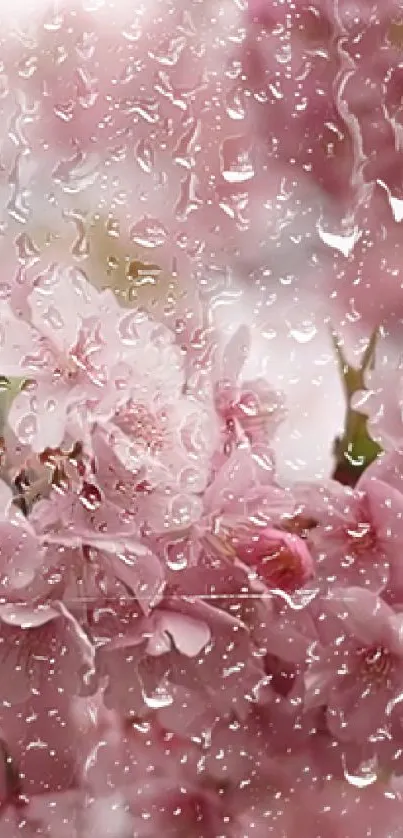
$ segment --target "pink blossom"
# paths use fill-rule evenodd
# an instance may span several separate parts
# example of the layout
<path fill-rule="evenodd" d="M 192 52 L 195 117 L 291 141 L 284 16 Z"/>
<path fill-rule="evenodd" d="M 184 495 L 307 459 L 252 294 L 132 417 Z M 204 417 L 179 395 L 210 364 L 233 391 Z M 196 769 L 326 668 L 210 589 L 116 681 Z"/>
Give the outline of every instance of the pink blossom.
<path fill-rule="evenodd" d="M 0 586 L 1 596 L 12 599 L 18 597 L 33 581 L 36 574 L 41 567 L 44 560 L 44 548 L 29 522 L 13 503 L 13 495 L 11 489 L 5 484 L 0 482 L 0 521 L 1 553 Z"/>
<path fill-rule="evenodd" d="M 295 508 L 295 502 L 291 494 L 276 484 L 271 466 L 270 450 L 261 444 L 237 448 L 219 471 L 205 496 L 205 516 L 198 525 L 200 532 L 205 528 L 204 541 L 215 551 L 233 561 L 240 561 L 267 588 L 278 588 L 291 591 L 303 586 L 314 574 L 314 563 L 305 542 L 297 535 L 287 532 L 286 528 Z"/>
<path fill-rule="evenodd" d="M 7 672 L 3 685 L 3 701 L 14 704 L 27 698 L 32 691 L 40 690 L 43 697 L 48 689 L 53 694 L 68 688 L 73 692 L 79 691 L 84 677 L 92 671 L 94 655 L 88 638 L 73 615 L 62 604 L 30 606 L 23 604 L 10 604 L 0 605 L 2 660 L 3 673 Z"/>
<path fill-rule="evenodd" d="M 231 440 L 240 442 L 244 436 L 252 443 L 267 442 L 270 436 L 274 434 L 278 424 L 283 420 L 285 413 L 282 395 L 273 390 L 263 378 L 252 380 L 244 380 L 242 376 L 243 368 L 251 352 L 251 337 L 249 329 L 241 326 L 228 342 L 216 364 L 215 377 L 215 398 L 216 408 L 225 424 L 225 436 L 227 447 Z"/>
<path fill-rule="evenodd" d="M 288 521 L 295 509 L 295 502 L 290 493 L 276 485 L 272 450 L 266 445 L 245 443 L 225 455 L 215 458 L 214 478 L 210 482 L 201 498 L 197 516 L 183 521 L 183 526 L 159 536 L 159 528 L 153 528 L 158 536 L 155 544 L 152 538 L 155 551 L 164 554 L 168 568 L 196 566 L 200 556 L 206 552 L 217 557 L 227 557 L 233 568 L 236 553 L 231 540 L 239 537 L 253 541 L 260 529 L 266 526 L 282 526 Z"/>
<path fill-rule="evenodd" d="M 46 830 L 45 834 L 51 838 L 77 838 L 77 822 L 80 816 L 80 797 L 75 790 L 58 793 L 50 793 L 34 796 L 30 799 L 28 805 L 11 805 L 7 807 L 0 822 L 5 835 L 10 838 L 36 838 L 39 830 Z"/>
<path fill-rule="evenodd" d="M 400 824 L 402 796 L 399 787 L 394 781 L 375 783 L 364 789 L 341 781 L 327 781 L 322 791 L 312 793 L 294 789 L 289 793 L 278 794 L 268 809 L 264 799 L 256 801 L 255 805 L 241 814 L 240 820 L 245 831 L 235 832 L 236 838 L 254 834 L 254 829 L 258 829 L 257 836 L 274 836 L 283 835 L 289 838 L 298 838 L 301 834 L 316 835 L 326 838 L 367 838 L 368 834 L 380 838 L 389 833 L 400 837 L 401 829 Z M 303 827 L 301 821 L 303 812 Z"/>
<path fill-rule="evenodd" d="M 202 729 L 210 718 L 210 725 L 216 715 L 230 708 L 241 713 L 247 705 L 246 697 L 262 678 L 259 662 L 251 659 L 248 632 L 240 621 L 199 598 L 178 596 L 164 600 L 147 619 L 139 617 L 138 611 L 130 603 L 94 613 L 93 633 L 97 644 L 97 670 L 107 678 L 105 700 L 107 705 L 116 708 L 125 716 L 135 718 L 147 715 L 150 710 L 157 711 L 162 724 L 177 733 Z"/>
<path fill-rule="evenodd" d="M 73 788 L 78 781 L 76 740 L 77 730 L 71 716 L 72 696 L 82 690 L 93 668 L 94 656 L 90 641 L 71 612 L 61 605 L 29 607 L 22 603 L 1 605 L 0 622 L 0 653 L 3 677 L 1 684 L 0 707 L 0 722 L 4 735 L 4 755 L 8 760 L 7 795 L 4 801 L 3 812 L 7 803 L 14 804 L 21 820 L 32 795 L 51 794 Z"/>
<path fill-rule="evenodd" d="M 325 706 L 327 722 L 330 732 L 340 740 L 376 743 L 387 736 L 394 715 L 398 714 L 403 683 L 401 614 L 396 612 L 374 593 L 359 587 L 343 588 L 335 587 L 322 602 L 317 623 L 322 636 L 322 643 L 315 652 L 305 675 L 305 704 L 306 708 Z"/>
<path fill-rule="evenodd" d="M 137 474 L 152 488 L 156 486 L 168 487 L 176 484 L 178 489 L 199 492 L 203 490 L 209 476 L 211 458 L 217 443 L 217 432 L 215 418 L 212 406 L 184 393 L 186 383 L 183 363 L 177 362 L 177 376 L 172 366 L 175 356 L 172 348 L 173 360 L 169 359 L 166 335 L 162 332 L 150 340 L 150 355 L 156 349 L 155 370 L 151 368 L 142 370 L 130 384 L 130 394 L 128 400 L 118 406 L 110 422 L 106 427 L 108 443 L 126 468 Z M 168 358 L 163 366 L 163 357 L 158 357 L 157 353 L 160 348 L 168 354 Z M 147 343 L 142 343 L 142 349 L 148 356 Z"/>
<path fill-rule="evenodd" d="M 14 399 L 9 416 L 9 421 L 19 440 L 39 452 L 47 448 L 56 448 L 63 443 L 68 432 L 74 437 L 81 426 L 82 411 L 90 416 L 95 405 L 100 412 L 110 413 L 111 407 L 107 404 L 122 398 L 119 388 L 123 371 L 122 366 L 127 359 L 127 348 L 119 339 L 118 325 L 121 314 L 113 297 L 109 292 L 99 293 L 91 286 L 79 271 L 73 269 L 68 273 L 56 269 L 40 279 L 29 296 L 30 322 L 17 319 L 7 304 L 3 302 L 1 339 L 2 357 L 2 373 L 7 376 L 20 376 L 31 381 Z"/>
<path fill-rule="evenodd" d="M 209 605 L 211 612 L 215 611 L 215 623 L 218 628 L 224 615 L 228 615 L 239 623 L 247 633 L 246 638 L 242 631 L 238 638 L 247 640 L 247 645 L 239 645 L 239 651 L 247 654 L 252 669 L 246 660 L 242 666 L 243 676 L 242 684 L 238 688 L 239 706 L 235 717 L 245 722 L 249 717 L 244 715 L 245 704 L 241 697 L 248 697 L 246 705 L 254 713 L 256 706 L 267 709 L 267 717 L 262 723 L 270 732 L 271 750 L 287 748 L 285 743 L 302 744 L 308 730 L 296 720 L 301 715 L 303 686 L 301 679 L 309 656 L 309 650 L 317 639 L 317 634 L 309 607 L 316 594 L 315 590 L 304 589 L 292 596 L 279 590 L 272 594 L 255 584 L 246 573 L 242 565 L 233 563 L 223 556 L 219 560 L 206 554 L 197 567 L 181 572 L 176 585 L 176 597 L 189 598 L 189 591 L 197 590 L 201 600 Z M 214 664 L 214 647 L 206 661 L 207 666 Z M 221 648 L 221 639 L 214 634 L 213 639 L 216 644 L 216 652 Z M 211 700 L 213 710 L 219 698 L 217 689 Z M 301 732 L 296 734 L 298 724 Z"/>
<path fill-rule="evenodd" d="M 26 518 L 13 503 L 11 490 L 3 485 L 3 508 L 0 519 L 0 532 L 2 540 L 2 562 L 1 589 L 8 602 L 43 602 L 61 598 L 69 604 L 78 603 L 81 598 L 92 600 L 109 592 L 109 596 L 118 598 L 130 590 L 145 611 L 158 601 L 165 584 L 163 568 L 158 558 L 141 540 L 132 522 L 127 523 L 113 506 L 101 502 L 100 490 L 95 485 L 85 482 L 77 487 L 77 493 L 59 494 L 53 489 L 47 499 L 37 502 Z"/>
<path fill-rule="evenodd" d="M 374 369 L 367 373 L 365 384 L 367 389 L 358 393 L 354 398 L 354 408 L 368 416 L 368 426 L 371 436 L 381 444 L 386 451 L 399 446 L 403 438 L 403 415 L 402 411 L 403 391 L 402 373 L 399 367 L 394 366 L 389 359 L 386 364 L 379 362 Z"/>
<path fill-rule="evenodd" d="M 186 380 L 184 360 L 171 332 L 139 312 L 126 312 L 118 306 L 110 292 L 97 292 L 79 275 L 57 272 L 42 279 L 29 296 L 32 324 L 16 320 L 11 311 L 4 309 L 3 326 L 3 370 L 8 375 L 18 372 L 32 380 L 12 403 L 9 420 L 19 439 L 37 451 L 56 448 L 67 439 L 83 442 L 91 449 L 91 432 L 98 447 L 104 445 L 117 459 L 115 472 L 109 468 L 104 470 L 105 490 L 119 482 L 125 484 L 118 472 L 125 472 L 130 489 L 143 486 L 142 506 L 145 507 L 148 493 L 156 487 L 160 489 L 160 503 L 164 499 L 167 517 L 170 504 L 191 507 L 191 501 L 206 487 L 218 433 L 213 406 L 185 393 Z M 153 496 L 149 505 L 153 510 L 158 507 Z M 64 300 L 63 316 L 59 309 L 60 299 Z"/>
<path fill-rule="evenodd" d="M 267 527 L 253 531 L 253 526 L 246 526 L 239 534 L 235 532 L 231 540 L 232 546 L 238 558 L 255 572 L 258 579 L 262 581 L 268 588 L 277 588 L 287 591 L 292 591 L 303 586 L 314 574 L 314 563 L 306 543 L 296 535 L 275 528 Z"/>
<path fill-rule="evenodd" d="M 153 836 L 156 830 L 169 829 L 170 834 L 180 836 L 184 831 L 197 829 L 197 833 L 207 837 L 218 832 L 225 809 L 225 800 L 222 800 L 217 789 L 201 768 L 202 748 L 167 731 L 154 721 L 148 720 L 128 727 L 111 727 L 105 731 L 102 744 L 96 742 L 86 755 L 84 777 L 87 794 L 83 807 L 83 818 L 89 838 L 99 835 L 99 829 L 108 823 L 108 834 L 120 838 L 123 829 L 135 831 L 142 836 Z M 88 739 L 84 742 L 88 750 Z"/>
<path fill-rule="evenodd" d="M 146 613 L 160 599 L 165 583 L 163 568 L 157 556 L 139 539 L 137 531 L 120 519 L 116 509 L 105 504 L 98 514 L 91 515 L 83 506 L 88 498 L 88 489 L 87 493 L 59 498 L 55 496 L 38 504 L 31 515 L 41 542 L 47 550 L 42 563 L 42 596 L 58 596 L 68 603 L 79 603 L 81 598 L 91 602 L 108 595 L 113 601 L 131 592 Z"/>
<path fill-rule="evenodd" d="M 304 498 L 302 506 L 308 516 L 312 517 L 316 525 L 309 530 L 308 544 L 315 558 L 317 575 L 323 584 L 330 588 L 334 585 L 361 586 L 377 591 L 383 590 L 389 582 L 399 585 L 400 575 L 399 545 L 401 537 L 403 498 L 401 492 L 384 481 L 381 475 L 370 470 L 360 478 L 354 490 L 329 481 L 328 486 L 302 487 L 301 494 Z"/>
<path fill-rule="evenodd" d="M 97 427 L 94 432 L 92 442 L 95 459 L 95 478 L 103 494 L 122 521 L 132 522 L 138 532 L 152 535 L 181 530 L 199 519 L 202 509 L 202 499 L 200 493 L 191 491 L 193 487 L 191 480 L 193 464 L 197 461 L 193 458 L 195 450 L 190 440 L 190 470 L 183 473 L 183 481 L 190 477 L 190 485 L 182 490 L 177 485 L 181 480 L 181 475 L 174 469 L 170 474 L 166 468 L 163 473 L 164 482 L 154 487 L 140 474 L 130 470 L 124 460 L 122 447 L 119 458 L 111 446 L 111 433 L 106 432 L 103 428 Z M 179 440 L 178 447 L 178 463 L 183 462 L 185 453 L 188 449 L 186 441 L 183 448 Z M 206 478 L 209 464 L 207 456 L 205 456 L 205 473 L 202 468 L 197 480 Z M 202 409 L 201 424 L 207 418 Z M 167 447 L 175 440 L 172 436 L 167 442 Z M 130 442 L 127 438 L 124 443 L 130 448 Z M 204 449 L 203 457 L 208 454 L 208 450 Z M 172 448 L 167 454 L 174 454 Z"/>

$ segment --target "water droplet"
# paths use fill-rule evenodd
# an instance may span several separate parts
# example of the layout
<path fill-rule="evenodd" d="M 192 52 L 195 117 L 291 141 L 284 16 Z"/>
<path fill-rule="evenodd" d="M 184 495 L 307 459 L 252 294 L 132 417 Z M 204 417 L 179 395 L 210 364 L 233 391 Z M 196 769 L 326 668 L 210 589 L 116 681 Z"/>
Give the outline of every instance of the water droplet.
<path fill-rule="evenodd" d="M 1 282 L 0 285 L 0 299 L 4 300 L 10 298 L 12 292 L 12 288 L 11 285 L 5 282 Z"/>
<path fill-rule="evenodd" d="M 185 126 L 185 131 L 180 137 L 174 150 L 173 154 L 175 162 L 179 165 L 189 169 L 191 168 L 194 162 L 193 152 L 194 153 L 200 131 L 200 121 L 192 118 L 186 121 Z"/>
<path fill-rule="evenodd" d="M 196 192 L 197 181 L 194 173 L 190 173 L 181 181 L 180 194 L 179 199 L 175 208 L 175 214 L 177 219 L 181 221 L 185 221 L 191 212 L 197 209 L 202 203 Z"/>
<path fill-rule="evenodd" d="M 149 55 L 158 63 L 162 65 L 172 67 L 176 65 L 186 45 L 186 38 L 181 35 L 174 38 L 170 37 L 165 39 L 162 44 L 159 45 L 158 49 L 154 51 L 150 51 Z"/>
<path fill-rule="evenodd" d="M 99 94 L 97 87 L 97 82 L 96 78 L 92 78 L 82 66 L 77 68 L 76 73 L 76 78 L 77 100 L 81 107 L 88 109 L 94 106 L 98 98 Z"/>
<path fill-rule="evenodd" d="M 330 231 L 325 229 L 321 221 L 317 223 L 317 228 L 320 238 L 324 244 L 333 249 L 338 251 L 347 258 L 352 254 L 357 243 L 362 235 L 362 231 L 356 226 L 353 231 L 333 233 Z"/>
<path fill-rule="evenodd" d="M 22 77 L 27 79 L 32 77 L 35 72 L 36 72 L 38 64 L 38 59 L 37 55 L 31 55 L 19 61 L 18 68 L 18 74 Z"/>
<path fill-rule="evenodd" d="M 163 685 L 159 685 L 152 693 L 147 693 L 143 686 L 142 692 L 145 704 L 151 709 L 155 710 L 159 710 L 167 707 L 173 704 L 173 698 L 164 687 Z"/>
<path fill-rule="evenodd" d="M 0 393 L 8 393 L 11 389 L 11 383 L 9 379 L 4 377 L 0 376 Z"/>
<path fill-rule="evenodd" d="M 167 231 L 163 225 L 158 220 L 146 217 L 144 217 L 131 228 L 130 235 L 132 240 L 138 245 L 147 248 L 154 248 L 163 245 L 167 238 Z"/>
<path fill-rule="evenodd" d="M 139 314 L 135 311 L 125 314 L 120 320 L 118 329 L 120 338 L 124 343 L 131 344 L 136 344 L 140 341 L 138 328 L 139 322 Z"/>
<path fill-rule="evenodd" d="M 356 788 L 363 789 L 373 785 L 378 779 L 378 767 L 376 758 L 363 762 L 353 770 L 349 770 L 347 764 L 347 760 L 344 754 L 342 756 L 343 770 L 344 776 L 348 783 Z"/>
<path fill-rule="evenodd" d="M 106 228 L 106 234 L 114 238 L 119 238 L 120 234 L 120 228 L 118 220 L 110 216 L 107 220 L 105 230 Z"/>
<path fill-rule="evenodd" d="M 229 117 L 234 120 L 244 120 L 246 113 L 244 98 L 244 91 L 239 86 L 227 93 L 225 100 L 225 107 Z"/>
<path fill-rule="evenodd" d="M 21 442 L 27 444 L 32 444 L 34 438 L 37 432 L 37 420 L 35 416 L 31 414 L 25 416 L 19 421 L 18 426 L 18 436 Z"/>
<path fill-rule="evenodd" d="M 86 258 L 89 254 L 89 244 L 85 222 L 85 218 L 84 214 L 78 211 L 64 212 L 64 216 L 67 220 L 71 220 L 74 224 L 77 231 L 77 237 L 72 246 L 72 255 L 78 258 Z"/>
<path fill-rule="evenodd" d="M 127 279 L 137 288 L 147 285 L 155 286 L 161 273 L 161 270 L 158 265 L 152 264 L 146 264 L 137 260 L 132 260 L 127 267 L 126 272 Z"/>
<path fill-rule="evenodd" d="M 28 235 L 27 233 L 23 233 L 15 239 L 15 244 L 19 261 L 24 265 L 33 264 L 38 261 L 40 253 L 39 249 Z"/>
<path fill-rule="evenodd" d="M 304 321 L 296 326 L 289 326 L 289 335 L 300 344 L 304 344 L 309 343 L 313 339 L 314 339 L 317 333 L 317 328 L 315 324 L 310 321 Z"/>
<path fill-rule="evenodd" d="M 90 511 L 94 511 L 98 509 L 102 502 L 102 495 L 100 489 L 94 484 L 84 481 L 80 494 L 80 500 L 82 504 L 86 509 Z"/>
<path fill-rule="evenodd" d="M 236 184 L 243 183 L 252 179 L 255 173 L 254 169 L 250 156 L 250 150 L 243 137 L 232 137 L 223 141 L 220 152 L 221 168 L 222 176 L 226 182 Z"/>
<path fill-rule="evenodd" d="M 138 143 L 136 147 L 135 155 L 137 162 L 140 167 L 144 172 L 149 173 L 152 171 L 154 164 L 154 153 L 153 146 L 146 139 L 141 139 Z"/>
<path fill-rule="evenodd" d="M 45 323 L 46 321 L 52 329 L 60 329 L 64 328 L 65 324 L 63 319 L 58 309 L 51 305 L 46 310 L 43 315 Z"/>

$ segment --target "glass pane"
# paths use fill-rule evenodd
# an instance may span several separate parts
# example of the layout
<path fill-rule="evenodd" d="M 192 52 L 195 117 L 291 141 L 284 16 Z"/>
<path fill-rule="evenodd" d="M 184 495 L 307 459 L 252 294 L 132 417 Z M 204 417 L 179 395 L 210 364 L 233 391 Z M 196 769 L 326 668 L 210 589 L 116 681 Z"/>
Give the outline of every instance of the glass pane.
<path fill-rule="evenodd" d="M 402 836 L 403 537 L 401 320 L 402 204 L 402 8 L 395 0 L 132 0 L 88 0 L 84 2 L 15 4 L 1 9 L 0 101 L 0 838 L 109 838 L 392 838 Z"/>

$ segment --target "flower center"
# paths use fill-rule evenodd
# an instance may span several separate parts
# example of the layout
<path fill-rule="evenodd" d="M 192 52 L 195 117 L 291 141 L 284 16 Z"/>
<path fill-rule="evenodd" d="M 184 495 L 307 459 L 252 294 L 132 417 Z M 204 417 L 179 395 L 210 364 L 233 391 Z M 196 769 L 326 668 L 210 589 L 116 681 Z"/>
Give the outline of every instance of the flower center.
<path fill-rule="evenodd" d="M 373 549 L 376 544 L 376 534 L 373 525 L 368 521 L 362 521 L 357 523 L 352 527 L 347 529 L 346 533 L 349 541 L 351 551 L 353 555 L 360 555 Z"/>
<path fill-rule="evenodd" d="M 104 346 L 104 342 L 100 332 L 101 327 L 99 322 L 89 319 L 81 325 L 76 344 L 70 349 L 70 358 L 67 362 L 66 368 L 69 374 L 77 377 L 80 371 L 83 371 L 96 386 L 104 386 L 107 380 L 107 375 L 104 367 L 96 362 L 97 357 Z"/>
<path fill-rule="evenodd" d="M 361 669 L 361 674 L 365 681 L 378 685 L 383 684 L 388 680 L 393 666 L 393 656 L 388 649 L 381 645 L 373 646 L 358 650 L 361 661 L 360 671 Z"/>
<path fill-rule="evenodd" d="M 268 586 L 287 591 L 294 590 L 299 585 L 301 574 L 301 563 L 299 558 L 291 548 L 284 544 L 280 543 L 271 546 L 270 552 L 266 551 L 256 562 L 256 570 Z"/>
<path fill-rule="evenodd" d="M 131 399 L 123 407 L 119 408 L 116 414 L 115 421 L 116 425 L 126 434 L 132 439 L 139 443 L 151 454 L 155 455 L 159 453 L 163 447 L 164 441 L 164 428 L 166 420 L 165 414 L 161 413 L 156 416 L 144 405 L 138 403 Z"/>

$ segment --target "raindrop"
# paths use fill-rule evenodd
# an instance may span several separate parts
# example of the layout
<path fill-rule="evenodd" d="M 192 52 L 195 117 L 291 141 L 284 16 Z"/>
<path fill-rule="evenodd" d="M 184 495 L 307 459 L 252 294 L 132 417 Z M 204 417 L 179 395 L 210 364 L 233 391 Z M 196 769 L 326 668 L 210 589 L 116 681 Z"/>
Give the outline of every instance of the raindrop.
<path fill-rule="evenodd" d="M 354 230 L 347 233 L 333 233 L 324 228 L 322 222 L 318 222 L 317 227 L 318 232 L 321 239 L 324 244 L 333 249 L 338 251 L 347 258 L 351 255 L 362 234 L 358 227 L 355 227 Z"/>
<path fill-rule="evenodd" d="M 196 192 L 196 188 L 197 182 L 194 173 L 190 173 L 181 181 L 180 196 L 175 208 L 175 214 L 177 219 L 181 221 L 185 221 L 191 212 L 195 211 L 202 203 Z"/>
<path fill-rule="evenodd" d="M 310 321 L 303 321 L 297 326 L 289 326 L 289 335 L 300 344 L 304 344 L 308 343 L 316 337 L 317 333 L 317 328 L 315 324 Z"/>
<path fill-rule="evenodd" d="M 33 264 L 39 259 L 40 251 L 28 234 L 24 232 L 16 238 L 15 243 L 18 258 L 21 263 L 25 265 Z"/>
<path fill-rule="evenodd" d="M 76 210 L 74 211 L 64 213 L 64 217 L 68 220 L 72 221 L 76 228 L 77 232 L 77 237 L 72 246 L 72 255 L 78 258 L 86 258 L 89 254 L 89 244 L 85 222 L 85 218 L 84 214 Z"/>
<path fill-rule="evenodd" d="M 153 146 L 146 139 L 141 139 L 138 143 L 136 147 L 135 156 L 138 164 L 143 171 L 147 173 L 151 172 L 154 166 L 154 153 Z"/>
<path fill-rule="evenodd" d="M 83 67 L 79 67 L 76 71 L 77 89 L 77 101 L 84 109 L 88 109 L 94 106 L 98 98 L 99 94 L 97 88 L 97 82 L 96 78 L 91 78 L 85 71 Z"/>
<path fill-rule="evenodd" d="M 0 376 L 0 393 L 6 393 L 10 392 L 11 388 L 11 383 L 9 379 L 2 376 Z"/>
<path fill-rule="evenodd" d="M 164 66 L 172 67 L 176 65 L 186 45 L 186 38 L 183 36 L 179 36 L 175 38 L 167 38 L 159 47 L 158 51 L 150 51 L 149 54 L 156 62 Z"/>
<path fill-rule="evenodd" d="M 245 147 L 245 141 L 243 137 L 233 137 L 223 141 L 220 151 L 221 170 L 224 180 L 229 183 L 237 184 L 246 182 L 252 179 L 255 173 L 254 169 L 250 156 L 250 151 L 248 146 Z"/>
<path fill-rule="evenodd" d="M 376 758 L 361 763 L 354 771 L 347 768 L 347 760 L 344 754 L 342 756 L 343 770 L 344 776 L 348 783 L 356 788 L 363 789 L 369 787 L 378 781 L 378 768 Z"/>
<path fill-rule="evenodd" d="M 18 72 L 20 76 L 27 79 L 33 76 L 37 69 L 38 63 L 38 58 L 35 54 L 21 60 L 18 66 Z"/>
<path fill-rule="evenodd" d="M 160 710 L 173 704 L 173 696 L 165 689 L 163 685 L 159 685 L 152 693 L 148 693 L 143 685 L 142 689 L 142 693 L 146 706 L 153 710 Z"/>
<path fill-rule="evenodd" d="M 161 274 L 161 270 L 158 265 L 152 264 L 146 264 L 133 259 L 126 268 L 126 275 L 132 286 L 140 287 L 149 285 L 153 286 L 157 284 L 158 278 Z"/>
<path fill-rule="evenodd" d="M 37 421 L 35 416 L 31 414 L 22 417 L 18 424 L 18 436 L 21 442 L 27 444 L 31 444 L 37 432 Z"/>
<path fill-rule="evenodd" d="M 64 321 L 58 309 L 51 305 L 45 311 L 43 315 L 44 321 L 49 324 L 52 329 L 62 329 L 65 325 Z"/>
<path fill-rule="evenodd" d="M 0 300 L 4 300 L 9 299 L 12 293 L 12 286 L 8 283 L 4 282 L 0 282 Z"/>
<path fill-rule="evenodd" d="M 184 570 L 188 565 L 188 560 L 185 549 L 185 544 L 182 538 L 177 541 L 179 542 L 171 541 L 166 545 L 165 553 L 167 566 L 173 571 L 177 571 Z"/>
<path fill-rule="evenodd" d="M 246 117 L 246 112 L 244 100 L 244 91 L 239 87 L 230 91 L 225 98 L 225 107 L 229 117 L 234 120 L 242 120 Z"/>
<path fill-rule="evenodd" d="M 177 164 L 186 168 L 191 168 L 194 162 L 193 153 L 195 152 L 197 140 L 200 132 L 200 125 L 199 120 L 192 118 L 185 123 L 185 131 L 180 137 L 173 153 L 174 159 Z"/>
<path fill-rule="evenodd" d="M 84 481 L 79 496 L 81 504 L 89 511 L 96 511 L 100 506 L 102 502 L 102 495 L 100 489 L 94 484 Z"/>
<path fill-rule="evenodd" d="M 167 231 L 163 225 L 158 220 L 148 217 L 144 217 L 132 227 L 130 233 L 131 238 L 137 245 L 151 249 L 163 245 L 167 238 Z"/>

